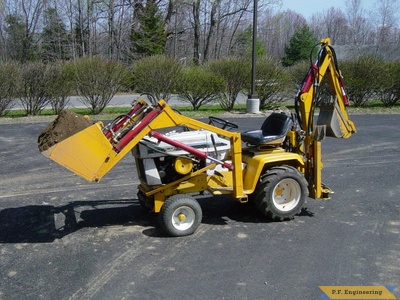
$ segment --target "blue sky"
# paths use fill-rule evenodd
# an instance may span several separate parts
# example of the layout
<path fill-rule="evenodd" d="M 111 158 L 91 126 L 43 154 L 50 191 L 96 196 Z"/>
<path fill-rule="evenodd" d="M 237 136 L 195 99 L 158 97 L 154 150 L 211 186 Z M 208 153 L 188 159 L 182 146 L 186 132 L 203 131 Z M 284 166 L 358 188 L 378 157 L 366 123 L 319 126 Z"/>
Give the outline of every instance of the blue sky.
<path fill-rule="evenodd" d="M 282 9 L 285 10 L 290 9 L 298 13 L 302 14 L 305 18 L 309 18 L 313 14 L 319 12 L 321 13 L 332 7 L 340 8 L 345 12 L 345 0 L 333 0 L 335 1 L 329 0 L 282 0 L 283 5 Z M 362 0 L 362 6 L 366 8 L 371 6 L 372 3 L 376 1 L 373 0 Z"/>

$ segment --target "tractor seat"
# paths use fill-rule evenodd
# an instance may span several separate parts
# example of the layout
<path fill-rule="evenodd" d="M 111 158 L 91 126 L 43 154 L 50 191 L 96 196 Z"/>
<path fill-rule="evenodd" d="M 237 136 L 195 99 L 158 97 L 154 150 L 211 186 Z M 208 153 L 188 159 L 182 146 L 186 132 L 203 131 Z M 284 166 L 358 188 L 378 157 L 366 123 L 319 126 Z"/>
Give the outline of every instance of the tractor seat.
<path fill-rule="evenodd" d="M 275 146 L 279 145 L 283 143 L 288 132 L 292 127 L 293 123 L 290 117 L 285 114 L 281 113 L 273 113 L 269 116 L 268 116 L 262 125 L 260 130 L 254 130 L 248 131 L 241 133 L 241 137 L 242 141 L 255 146 L 271 145 Z"/>

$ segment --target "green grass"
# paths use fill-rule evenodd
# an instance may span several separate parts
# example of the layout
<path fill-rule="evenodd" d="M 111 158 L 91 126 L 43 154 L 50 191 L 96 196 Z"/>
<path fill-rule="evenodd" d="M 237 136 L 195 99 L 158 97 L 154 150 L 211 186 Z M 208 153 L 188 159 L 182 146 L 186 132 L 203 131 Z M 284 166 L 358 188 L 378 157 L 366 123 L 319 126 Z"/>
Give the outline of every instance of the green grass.
<path fill-rule="evenodd" d="M 349 113 L 365 113 L 363 114 L 372 113 L 389 113 L 387 114 L 394 113 L 400 113 L 400 103 L 398 103 L 392 107 L 386 107 L 382 102 L 378 101 L 369 101 L 367 104 L 362 107 L 358 107 L 352 106 L 349 107 Z"/>
<path fill-rule="evenodd" d="M 128 112 L 130 108 L 128 107 L 109 107 L 104 110 L 101 114 L 95 115 L 91 115 L 93 117 L 101 119 L 102 116 L 109 115 L 113 115 L 117 116 Z M 27 116 L 25 111 L 23 110 L 10 110 L 5 113 L 2 117 L 14 118 L 25 117 Z M 67 109 L 81 115 L 90 115 L 90 108 L 69 108 Z M 54 112 L 50 109 L 45 109 L 41 111 L 40 116 L 50 116 L 54 115 Z"/>
<path fill-rule="evenodd" d="M 182 113 L 182 114 L 191 118 L 202 118 L 210 116 L 218 116 L 226 112 L 226 111 L 222 109 L 220 105 L 216 104 L 212 105 L 205 105 L 200 107 L 198 111 L 194 111 L 191 106 L 171 106 L 175 109 Z M 348 110 L 350 114 L 386 113 L 400 113 L 400 103 L 392 107 L 385 107 L 381 101 L 370 101 L 362 107 L 356 107 L 351 104 Z M 82 115 L 89 115 L 92 120 L 111 120 L 122 114 L 126 114 L 130 109 L 130 107 L 126 107 L 108 107 L 103 110 L 103 112 L 97 115 L 90 115 L 90 109 L 88 108 L 70 108 L 69 110 Z M 15 118 L 26 117 L 26 114 L 24 110 L 10 110 L 0 117 Z M 284 106 L 293 111 L 294 109 L 294 105 L 292 101 L 291 102 L 279 103 L 268 108 L 270 109 Z M 238 104 L 234 106 L 234 112 L 245 113 L 246 111 L 246 104 Z M 49 109 L 44 109 L 39 116 L 50 116 L 54 115 L 53 111 Z"/>
<path fill-rule="evenodd" d="M 78 114 L 85 115 L 89 115 L 91 119 L 96 120 L 114 119 L 116 117 L 120 115 L 128 113 L 131 107 L 127 106 L 125 107 L 106 107 L 103 112 L 97 115 L 90 115 L 90 112 L 90 108 L 68 108 L 68 110 L 72 111 Z M 194 111 L 191 106 L 171 106 L 180 112 L 184 115 L 193 118 L 199 118 L 212 115 L 215 116 L 219 115 L 225 112 L 218 104 L 213 105 L 207 105 L 200 107 L 199 111 Z M 1 117 L 13 118 L 26 117 L 26 114 L 24 110 L 11 110 Z M 53 111 L 49 109 L 45 109 L 41 112 L 40 116 L 49 116 L 54 115 Z M 241 111 L 245 112 L 246 108 L 245 104 L 237 104 L 234 108 L 235 111 Z"/>

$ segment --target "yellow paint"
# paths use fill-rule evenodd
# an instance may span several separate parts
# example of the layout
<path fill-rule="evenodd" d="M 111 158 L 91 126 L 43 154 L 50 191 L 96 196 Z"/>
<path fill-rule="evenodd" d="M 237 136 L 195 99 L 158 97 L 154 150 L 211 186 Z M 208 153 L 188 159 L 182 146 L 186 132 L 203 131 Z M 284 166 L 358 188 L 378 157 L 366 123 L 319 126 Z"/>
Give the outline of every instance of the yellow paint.
<path fill-rule="evenodd" d="M 313 86 L 310 91 L 299 95 L 299 109 L 301 116 L 302 127 L 305 132 L 290 131 L 287 136 L 293 148 L 287 152 L 280 148 L 265 149 L 255 153 L 247 152 L 242 156 L 242 145 L 240 133 L 227 131 L 176 113 L 163 100 L 159 101 L 157 107 L 160 111 L 125 147 L 118 152 L 114 151 L 112 139 L 108 140 L 102 132 L 103 124 L 99 122 L 48 149 L 43 154 L 82 177 L 90 181 L 98 181 L 106 174 L 147 135 L 154 130 L 175 126 L 185 126 L 194 130 L 204 129 L 213 132 L 230 140 L 231 146 L 227 159 L 231 162 L 233 168 L 216 172 L 209 176 L 206 172 L 217 165 L 212 164 L 199 170 L 193 171 L 193 163 L 187 158 L 177 158 L 174 165 L 175 171 L 184 177 L 169 184 L 158 186 L 146 186 L 143 182 L 140 189 L 146 192 L 146 197 L 154 197 L 154 211 L 159 212 L 166 199 L 171 195 L 198 192 L 208 190 L 215 194 L 227 194 L 242 202 L 246 202 L 249 194 L 253 193 L 261 175 L 266 169 L 279 165 L 290 165 L 302 172 L 308 180 L 310 196 L 314 198 L 324 197 L 331 191 L 321 182 L 321 171 L 323 166 L 321 156 L 321 142 L 316 137 L 312 116 L 315 99 L 313 95 Z M 340 71 L 336 70 L 329 39 L 322 40 L 325 53 L 324 59 L 320 62 L 316 81 L 311 84 L 318 84 L 326 74 L 333 94 L 339 96 L 336 109 L 340 114 L 340 122 L 339 127 L 345 139 L 356 132 L 354 124 L 350 121 L 341 96 L 340 77 Z M 138 124 L 146 113 L 142 113 L 148 106 L 142 102 L 144 106 L 143 110 L 132 118 L 129 124 Z M 277 189 L 276 194 L 281 195 L 283 190 Z M 247 166 L 242 168 L 243 163 Z"/>
<path fill-rule="evenodd" d="M 98 181 L 101 177 L 99 174 L 99 170 L 105 165 L 110 164 L 110 157 L 114 156 L 112 146 L 101 131 L 102 123 L 99 122 L 56 144 L 42 153 L 44 155 L 78 175 L 90 181 Z"/>

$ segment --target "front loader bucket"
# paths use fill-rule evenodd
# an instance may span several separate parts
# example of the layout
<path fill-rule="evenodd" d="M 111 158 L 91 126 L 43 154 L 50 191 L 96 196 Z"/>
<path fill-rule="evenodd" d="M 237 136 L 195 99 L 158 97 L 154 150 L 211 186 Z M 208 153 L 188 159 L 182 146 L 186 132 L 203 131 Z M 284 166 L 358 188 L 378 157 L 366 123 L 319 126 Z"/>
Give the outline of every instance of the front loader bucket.
<path fill-rule="evenodd" d="M 90 181 L 99 181 L 102 176 L 104 175 L 102 170 L 105 164 L 109 163 L 110 154 L 114 153 L 112 145 L 102 132 L 102 125 L 100 121 L 75 134 L 59 142 L 42 152 L 42 154 L 78 175 Z"/>
<path fill-rule="evenodd" d="M 320 104 L 320 110 L 317 122 L 317 125 L 326 125 L 326 136 L 334 137 L 339 138 L 345 138 L 349 137 L 353 132 L 354 134 L 353 126 L 351 126 L 352 122 L 345 117 L 341 111 L 338 103 L 336 98 L 336 100 L 332 102 L 324 102 Z"/>

